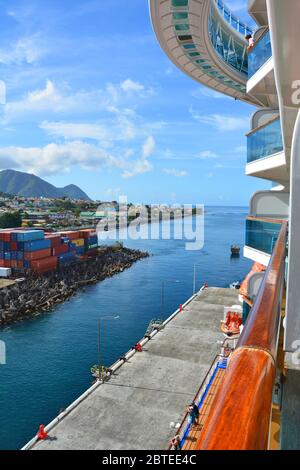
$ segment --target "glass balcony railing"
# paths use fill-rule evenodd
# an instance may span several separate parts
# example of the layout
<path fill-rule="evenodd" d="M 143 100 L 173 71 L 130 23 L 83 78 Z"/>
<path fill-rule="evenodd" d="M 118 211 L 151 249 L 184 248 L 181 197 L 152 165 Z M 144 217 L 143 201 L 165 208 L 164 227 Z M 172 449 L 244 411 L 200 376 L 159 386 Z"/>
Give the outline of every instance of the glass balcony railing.
<path fill-rule="evenodd" d="M 250 163 L 257 160 L 274 155 L 278 153 L 283 151 L 283 142 L 282 135 L 280 117 L 274 120 L 262 127 L 248 134 L 247 143 L 247 162 Z"/>
<path fill-rule="evenodd" d="M 255 46 L 249 54 L 248 63 L 248 78 L 250 79 L 272 56 L 272 48 L 271 44 L 270 31 L 268 30 L 258 41 Z"/>
<path fill-rule="evenodd" d="M 224 0 L 215 0 L 219 10 L 222 15 L 227 22 L 238 32 L 244 36 L 248 35 L 249 34 L 253 35 L 253 30 L 249 27 L 231 12 L 226 6 L 223 1 Z"/>
<path fill-rule="evenodd" d="M 259 220 L 247 219 L 246 224 L 246 246 L 271 255 L 276 244 L 281 228 L 281 224 Z"/>

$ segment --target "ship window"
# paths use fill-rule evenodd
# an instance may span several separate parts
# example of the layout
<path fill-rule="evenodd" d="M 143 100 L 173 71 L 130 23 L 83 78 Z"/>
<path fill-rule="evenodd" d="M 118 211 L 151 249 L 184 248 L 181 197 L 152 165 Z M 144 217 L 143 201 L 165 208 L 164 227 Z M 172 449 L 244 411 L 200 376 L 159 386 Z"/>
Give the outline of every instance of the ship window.
<path fill-rule="evenodd" d="M 188 6 L 188 0 L 172 0 L 172 6 L 175 7 L 181 7 Z"/>
<path fill-rule="evenodd" d="M 182 12 L 176 12 L 178 13 L 173 13 L 173 19 L 175 20 L 179 20 L 188 19 L 188 13 Z"/>
<path fill-rule="evenodd" d="M 178 31 L 188 31 L 189 29 L 189 25 L 187 24 L 177 24 L 179 25 L 175 25 L 175 30 Z"/>
<path fill-rule="evenodd" d="M 192 52 L 190 53 L 189 54 L 190 57 L 195 57 L 201 55 L 197 52 Z"/>
<path fill-rule="evenodd" d="M 178 36 L 178 38 L 181 42 L 182 41 L 192 40 L 192 36 L 190 35 L 182 35 Z"/>
<path fill-rule="evenodd" d="M 185 44 L 187 45 L 183 45 L 184 49 L 194 49 L 196 46 L 193 44 Z"/>

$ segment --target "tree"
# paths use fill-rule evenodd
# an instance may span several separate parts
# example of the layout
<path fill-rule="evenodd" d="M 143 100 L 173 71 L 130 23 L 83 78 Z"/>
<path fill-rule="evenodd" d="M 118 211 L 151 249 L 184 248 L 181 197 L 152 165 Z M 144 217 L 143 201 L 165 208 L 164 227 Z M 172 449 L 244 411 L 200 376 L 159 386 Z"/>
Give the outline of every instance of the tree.
<path fill-rule="evenodd" d="M 22 217 L 20 212 L 7 212 L 0 216 L 0 229 L 12 228 L 19 227 L 22 225 Z"/>

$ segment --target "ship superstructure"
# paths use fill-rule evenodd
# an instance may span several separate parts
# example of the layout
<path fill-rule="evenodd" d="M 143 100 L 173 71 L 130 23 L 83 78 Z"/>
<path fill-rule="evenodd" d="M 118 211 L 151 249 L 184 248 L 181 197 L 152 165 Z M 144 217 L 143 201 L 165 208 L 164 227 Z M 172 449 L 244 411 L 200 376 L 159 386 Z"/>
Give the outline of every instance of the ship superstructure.
<path fill-rule="evenodd" d="M 249 118 L 249 131 L 247 135 L 247 148 L 246 175 L 266 180 L 266 188 L 272 185 L 272 189 L 257 192 L 251 197 L 246 225 L 246 242 L 243 255 L 262 267 L 249 274 L 247 281 L 247 290 L 244 294 L 244 329 L 216 397 L 194 447 L 198 449 L 266 449 L 270 448 L 295 449 L 300 448 L 300 353 L 300 297 L 299 293 L 300 279 L 300 120 L 299 115 L 300 91 L 300 65 L 297 36 L 300 14 L 300 2 L 296 0 L 248 0 L 248 11 L 256 24 L 255 28 L 248 27 L 220 0 L 149 0 L 151 16 L 155 33 L 161 46 L 174 64 L 196 81 L 228 96 L 254 105 L 258 108 Z M 254 47 L 250 47 L 246 37 L 254 39 Z M 280 432 L 280 443 L 273 437 Z"/>

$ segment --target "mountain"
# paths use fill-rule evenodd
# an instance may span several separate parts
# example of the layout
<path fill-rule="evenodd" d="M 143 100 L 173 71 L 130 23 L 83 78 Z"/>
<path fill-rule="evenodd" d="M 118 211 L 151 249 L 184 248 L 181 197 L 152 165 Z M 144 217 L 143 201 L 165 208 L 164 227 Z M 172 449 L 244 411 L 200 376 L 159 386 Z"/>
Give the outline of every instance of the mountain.
<path fill-rule="evenodd" d="M 72 199 L 89 200 L 91 199 L 80 188 L 75 185 L 70 185 L 63 188 L 58 188 L 38 177 L 34 175 L 12 170 L 5 170 L 0 173 L 0 192 L 27 197 L 35 197 L 56 198 L 67 197 Z"/>

